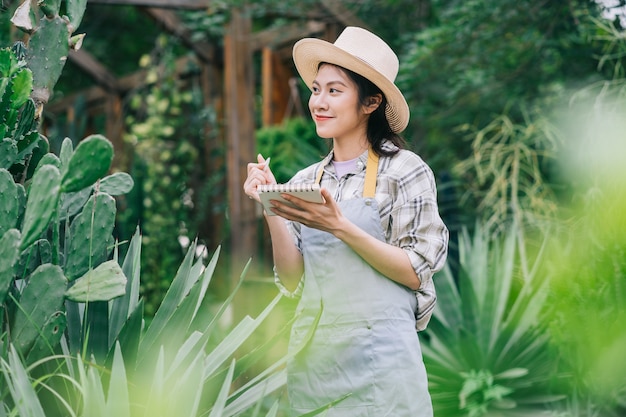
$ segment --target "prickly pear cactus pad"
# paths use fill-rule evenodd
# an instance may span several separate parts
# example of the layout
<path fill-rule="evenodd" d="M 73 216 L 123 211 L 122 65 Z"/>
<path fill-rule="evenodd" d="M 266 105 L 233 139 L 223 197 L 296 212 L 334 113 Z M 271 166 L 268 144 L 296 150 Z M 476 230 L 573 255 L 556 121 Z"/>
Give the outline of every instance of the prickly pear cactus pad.
<path fill-rule="evenodd" d="M 19 211 L 19 203 L 18 188 L 9 172 L 5 169 L 0 169 L 0 237 L 9 229 L 16 227 Z"/>
<path fill-rule="evenodd" d="M 113 147 L 110 141 L 101 135 L 91 135 L 81 141 L 75 150 L 68 164 L 67 169 L 64 174 L 61 186 L 63 192 L 75 192 L 92 185 L 99 179 L 105 176 L 110 168 L 113 157 Z"/>
<path fill-rule="evenodd" d="M 30 350 L 44 325 L 58 312 L 62 310 L 65 292 L 67 287 L 67 281 L 60 267 L 52 264 L 46 264 L 40 266 L 30 277 L 26 286 L 23 290 L 18 301 L 20 307 L 17 312 L 11 334 L 12 342 L 24 356 Z"/>
<path fill-rule="evenodd" d="M 69 235 L 69 244 L 67 248 L 67 256 L 64 268 L 65 273 L 69 280 L 74 280 L 106 259 L 110 249 L 108 246 L 110 242 L 114 225 L 116 209 L 114 198 L 107 194 L 100 193 L 91 197 L 84 207 L 80 214 L 75 217 L 70 226 Z"/>
<path fill-rule="evenodd" d="M 60 195 L 60 172 L 54 165 L 45 165 L 38 170 L 34 176 L 28 192 L 28 197 L 22 231 L 23 235 L 21 247 L 22 251 L 38 239 L 43 232 L 47 229 L 50 221 L 55 212 Z"/>
<path fill-rule="evenodd" d="M 15 273 L 15 265 L 19 257 L 19 249 L 20 235 L 19 231 L 15 229 L 12 229 L 4 233 L 0 238 L 0 305 L 4 302 Z"/>
<path fill-rule="evenodd" d="M 86 274 L 74 281 L 73 285 L 66 291 L 66 297 L 72 301 L 79 302 L 107 301 L 125 294 L 127 279 L 117 261 L 112 260 L 103 263 L 94 269 L 89 270 Z"/>

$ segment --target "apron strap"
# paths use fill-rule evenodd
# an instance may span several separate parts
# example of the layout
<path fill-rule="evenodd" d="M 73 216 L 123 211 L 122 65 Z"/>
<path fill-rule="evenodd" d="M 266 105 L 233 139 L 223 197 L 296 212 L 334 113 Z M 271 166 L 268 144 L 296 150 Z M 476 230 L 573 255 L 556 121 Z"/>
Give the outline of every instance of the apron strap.
<path fill-rule="evenodd" d="M 370 148 L 368 152 L 368 158 L 366 168 L 365 178 L 364 183 L 363 198 L 375 198 L 376 183 L 378 167 L 379 158 L 377 154 Z M 321 179 L 324 169 L 321 163 L 316 176 L 315 184 L 320 184 Z"/>
<path fill-rule="evenodd" d="M 375 196 L 376 185 L 378 166 L 379 158 L 377 154 L 370 148 L 368 152 L 368 159 L 366 169 L 364 185 L 363 196 L 365 198 L 374 198 Z"/>
<path fill-rule="evenodd" d="M 317 172 L 315 184 L 320 184 L 322 175 L 323 175 L 324 167 L 321 162 L 319 165 L 318 172 Z"/>

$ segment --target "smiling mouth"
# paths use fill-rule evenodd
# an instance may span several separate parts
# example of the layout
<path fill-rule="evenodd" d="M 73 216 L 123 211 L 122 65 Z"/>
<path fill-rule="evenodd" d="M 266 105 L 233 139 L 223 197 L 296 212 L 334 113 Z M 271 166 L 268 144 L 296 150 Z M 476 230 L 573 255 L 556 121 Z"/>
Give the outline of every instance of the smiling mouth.
<path fill-rule="evenodd" d="M 315 115 L 315 120 L 318 121 L 324 121 L 329 120 L 332 118 L 329 116 Z"/>

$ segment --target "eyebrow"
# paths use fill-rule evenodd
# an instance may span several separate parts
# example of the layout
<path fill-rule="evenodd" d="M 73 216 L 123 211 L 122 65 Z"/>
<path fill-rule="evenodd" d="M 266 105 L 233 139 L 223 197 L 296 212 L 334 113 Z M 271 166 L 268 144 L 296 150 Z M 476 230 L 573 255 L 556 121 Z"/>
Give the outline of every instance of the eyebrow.
<path fill-rule="evenodd" d="M 339 80 L 334 80 L 327 83 L 326 82 L 326 86 L 331 86 L 337 84 L 342 85 L 340 86 L 348 87 L 346 84 Z M 321 86 L 321 85 L 317 80 L 313 80 L 313 85 L 316 85 Z"/>

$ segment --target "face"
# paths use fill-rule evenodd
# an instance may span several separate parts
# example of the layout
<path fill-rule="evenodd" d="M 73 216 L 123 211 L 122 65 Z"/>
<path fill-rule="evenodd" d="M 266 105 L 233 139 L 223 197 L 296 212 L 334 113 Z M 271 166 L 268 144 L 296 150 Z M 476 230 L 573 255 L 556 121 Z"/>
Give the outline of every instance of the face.
<path fill-rule="evenodd" d="M 311 87 L 312 92 L 309 102 L 309 108 L 313 119 L 316 125 L 317 134 L 323 138 L 332 138 L 336 140 L 361 140 L 366 136 L 367 120 L 371 111 L 360 104 L 357 86 L 342 69 L 333 65 L 323 64 L 320 68 Z"/>

